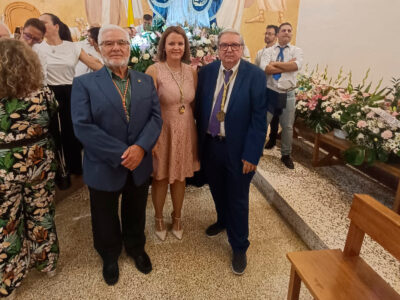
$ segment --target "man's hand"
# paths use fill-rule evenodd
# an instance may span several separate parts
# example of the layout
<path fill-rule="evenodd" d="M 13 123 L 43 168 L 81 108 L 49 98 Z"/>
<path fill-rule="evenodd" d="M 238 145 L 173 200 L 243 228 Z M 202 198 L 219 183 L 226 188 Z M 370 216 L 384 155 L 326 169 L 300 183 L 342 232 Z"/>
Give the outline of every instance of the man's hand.
<path fill-rule="evenodd" d="M 132 171 L 133 170 L 137 168 L 137 167 L 141 162 L 144 156 L 145 152 L 143 148 L 137 145 L 133 145 L 129 147 L 128 147 L 125 151 L 121 157 L 123 160 L 120 164 Z"/>
<path fill-rule="evenodd" d="M 243 167 L 243 174 L 247 174 L 251 172 L 256 170 L 257 166 L 246 161 L 242 159 Z"/>

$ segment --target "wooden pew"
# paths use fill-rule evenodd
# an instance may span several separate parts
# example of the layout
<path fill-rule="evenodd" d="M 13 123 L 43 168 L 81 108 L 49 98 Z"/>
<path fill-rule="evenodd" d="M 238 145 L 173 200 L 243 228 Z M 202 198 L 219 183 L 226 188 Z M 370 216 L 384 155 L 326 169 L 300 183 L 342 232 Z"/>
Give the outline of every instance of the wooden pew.
<path fill-rule="evenodd" d="M 315 299 L 338 300 L 346 299 L 357 300 L 378 299 L 383 300 L 400 299 L 400 295 L 373 270 L 359 255 L 365 234 L 367 234 L 393 255 L 396 259 L 400 260 L 400 216 L 368 195 L 355 194 L 349 215 L 351 221 L 343 253 L 340 249 L 293 252 L 286 255 L 291 263 L 291 270 L 288 295 L 287 300 L 293 300 L 298 299 L 302 281 Z"/>

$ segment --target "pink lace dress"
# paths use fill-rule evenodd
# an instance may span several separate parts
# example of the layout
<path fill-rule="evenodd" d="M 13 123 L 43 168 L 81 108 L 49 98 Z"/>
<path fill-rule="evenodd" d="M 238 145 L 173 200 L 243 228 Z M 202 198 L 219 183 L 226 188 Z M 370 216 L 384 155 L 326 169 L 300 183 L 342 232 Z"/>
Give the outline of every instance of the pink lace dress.
<path fill-rule="evenodd" d="M 195 95 L 194 80 L 192 70 L 189 65 L 182 64 L 182 72 L 175 72 L 173 73 L 178 82 L 182 84 L 184 97 L 183 102 L 185 109 L 184 113 L 180 115 L 181 99 L 180 90 L 170 71 L 165 63 L 156 63 L 155 65 L 157 72 L 157 91 L 160 102 L 163 124 L 160 136 L 153 150 L 153 177 L 157 180 L 168 178 L 169 184 L 177 180 L 182 181 L 187 177 L 193 176 L 194 172 L 200 170 L 200 165 L 197 152 L 197 136 L 192 107 Z"/>

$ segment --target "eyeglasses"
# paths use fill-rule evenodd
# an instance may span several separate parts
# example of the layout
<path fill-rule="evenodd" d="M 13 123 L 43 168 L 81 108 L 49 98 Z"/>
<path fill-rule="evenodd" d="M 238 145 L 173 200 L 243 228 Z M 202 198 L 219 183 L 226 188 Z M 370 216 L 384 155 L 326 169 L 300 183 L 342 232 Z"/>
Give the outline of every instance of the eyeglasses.
<path fill-rule="evenodd" d="M 32 40 L 32 41 L 34 44 L 39 43 L 41 43 L 43 39 L 44 38 L 36 38 L 31 35 L 31 34 L 24 32 L 22 34 L 23 39 L 27 41 Z"/>
<path fill-rule="evenodd" d="M 226 43 L 222 43 L 219 45 L 219 49 L 223 51 L 227 51 L 229 47 L 230 47 L 232 51 L 238 51 L 242 45 L 237 43 L 228 44 Z"/>
<path fill-rule="evenodd" d="M 126 46 L 130 44 L 130 42 L 125 40 L 119 40 L 115 41 L 103 41 L 100 45 L 105 47 L 110 48 L 114 46 L 116 44 L 120 47 Z"/>

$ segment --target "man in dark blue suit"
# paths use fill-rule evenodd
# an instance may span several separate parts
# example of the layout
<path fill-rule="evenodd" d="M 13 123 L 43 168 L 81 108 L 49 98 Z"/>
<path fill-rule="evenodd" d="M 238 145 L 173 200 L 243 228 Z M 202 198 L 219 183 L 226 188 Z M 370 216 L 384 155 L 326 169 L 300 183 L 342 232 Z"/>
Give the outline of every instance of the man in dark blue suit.
<path fill-rule="evenodd" d="M 232 269 L 235 274 L 242 275 L 247 265 L 246 251 L 249 246 L 248 235 L 249 189 L 250 183 L 263 150 L 266 132 L 266 117 L 267 105 L 265 95 L 265 75 L 259 68 L 241 59 L 244 45 L 242 37 L 237 31 L 229 29 L 221 32 L 218 38 L 218 46 L 220 61 L 214 62 L 200 69 L 196 98 L 196 115 L 199 138 L 199 150 L 202 166 L 214 200 L 217 214 L 217 222 L 207 228 L 206 233 L 209 237 L 215 236 L 226 229 L 229 242 L 233 250 L 232 263 Z"/>
<path fill-rule="evenodd" d="M 152 172 L 152 149 L 156 142 L 160 133 L 162 124 L 158 97 L 151 77 L 128 69 L 128 62 L 130 54 L 129 36 L 122 28 L 115 25 L 107 25 L 99 31 L 99 43 L 105 66 L 101 70 L 75 78 L 72 90 L 72 116 L 75 134 L 84 146 L 83 176 L 85 183 L 89 186 L 94 246 L 103 260 L 103 276 L 107 284 L 111 285 L 116 283 L 119 277 L 118 260 L 123 244 L 128 255 L 132 257 L 138 270 L 146 274 L 152 270 L 151 262 L 145 251 L 145 214 L 149 183 L 149 178 Z M 118 214 L 118 200 L 122 193 L 121 211 L 122 233 Z"/>

